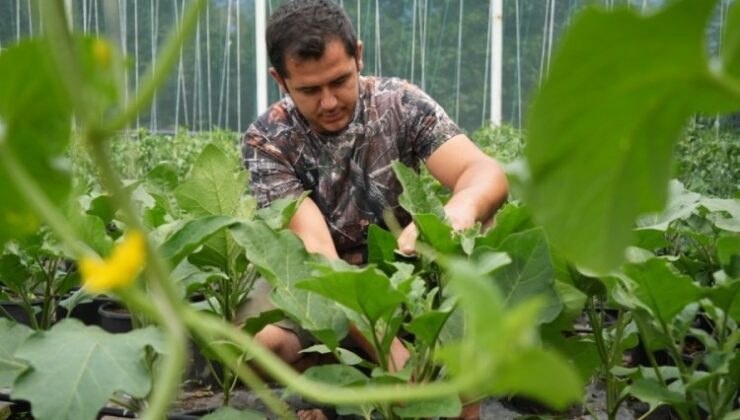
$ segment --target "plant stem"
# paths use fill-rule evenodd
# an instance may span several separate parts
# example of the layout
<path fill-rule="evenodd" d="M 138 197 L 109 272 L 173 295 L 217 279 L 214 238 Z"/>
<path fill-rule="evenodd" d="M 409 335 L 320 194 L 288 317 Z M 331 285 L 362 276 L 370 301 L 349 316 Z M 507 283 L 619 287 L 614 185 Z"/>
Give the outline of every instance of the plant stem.
<path fill-rule="evenodd" d="M 155 380 L 149 406 L 141 417 L 146 420 L 157 420 L 166 417 L 166 413 L 178 390 L 185 361 L 185 350 L 186 345 L 185 332 L 174 307 L 170 305 L 162 290 L 154 283 L 151 287 L 148 296 L 133 288 L 120 291 L 121 296 L 134 307 L 140 308 L 148 306 L 147 298 L 154 302 L 147 315 L 157 320 L 165 328 L 166 338 L 166 351 L 167 357 L 163 358 L 162 366 Z"/>
<path fill-rule="evenodd" d="M 618 355 L 619 343 L 621 340 L 623 318 L 621 309 L 619 312 L 617 322 L 617 327 L 614 340 L 611 344 L 611 351 L 608 350 L 604 338 L 604 322 L 603 318 L 604 314 L 603 309 L 597 315 L 594 301 L 598 299 L 595 295 L 589 302 L 587 312 L 593 331 L 595 343 L 602 362 L 603 373 L 605 378 L 607 411 L 607 415 L 610 420 L 615 418 L 619 405 L 622 402 L 617 397 L 613 374 L 611 372 Z"/>
<path fill-rule="evenodd" d="M 484 381 L 488 380 L 486 369 L 480 369 L 468 375 L 457 377 L 448 381 L 429 384 L 405 384 L 381 385 L 371 388 L 341 388 L 314 381 L 299 375 L 274 354 L 254 341 L 250 336 L 222 321 L 196 312 L 188 308 L 182 314 L 182 319 L 191 329 L 222 335 L 243 348 L 258 362 L 268 375 L 307 398 L 319 402 L 340 405 L 397 401 L 413 401 L 428 400 L 445 396 L 454 395 L 473 388 Z"/>
<path fill-rule="evenodd" d="M 18 162 L 14 152 L 7 144 L 4 138 L 0 137 L 0 162 L 5 168 L 18 192 L 24 197 L 27 203 L 49 226 L 76 258 L 93 252 L 87 248 L 81 245 L 74 232 L 70 229 L 69 224 L 50 201 L 43 191 L 22 165 Z"/>
<path fill-rule="evenodd" d="M 613 414 L 612 418 L 616 417 L 616 412 L 622 400 L 618 398 L 617 391 L 614 381 L 614 378 L 611 374 L 611 369 L 616 365 L 618 357 L 622 356 L 619 351 L 624 325 L 624 312 L 619 308 L 617 319 L 617 322 L 615 334 L 612 344 L 611 353 L 608 364 L 610 379 L 611 379 L 609 383 L 610 387 L 607 388 L 607 402 L 613 404 L 607 408 Z"/>
<path fill-rule="evenodd" d="M 215 346 L 210 349 L 225 363 L 225 366 L 229 366 L 244 383 L 251 388 L 270 410 L 281 418 L 291 417 L 291 412 L 287 404 L 275 397 L 271 391 L 248 364 L 242 361 L 240 357 L 235 357 L 219 346 Z"/>

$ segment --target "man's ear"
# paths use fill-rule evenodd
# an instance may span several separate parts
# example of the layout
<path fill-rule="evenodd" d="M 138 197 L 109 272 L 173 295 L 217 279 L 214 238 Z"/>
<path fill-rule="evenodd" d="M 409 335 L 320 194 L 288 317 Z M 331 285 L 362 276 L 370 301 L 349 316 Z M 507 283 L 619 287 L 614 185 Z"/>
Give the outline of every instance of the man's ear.
<path fill-rule="evenodd" d="M 363 61 L 362 59 L 363 45 L 362 41 L 357 41 L 356 55 L 355 60 L 356 58 L 356 63 L 358 71 L 360 73 L 363 69 Z"/>
<path fill-rule="evenodd" d="M 277 71 L 274 67 L 270 67 L 269 69 L 269 73 L 272 77 L 277 83 L 281 93 L 289 93 L 287 86 L 284 79 Z"/>

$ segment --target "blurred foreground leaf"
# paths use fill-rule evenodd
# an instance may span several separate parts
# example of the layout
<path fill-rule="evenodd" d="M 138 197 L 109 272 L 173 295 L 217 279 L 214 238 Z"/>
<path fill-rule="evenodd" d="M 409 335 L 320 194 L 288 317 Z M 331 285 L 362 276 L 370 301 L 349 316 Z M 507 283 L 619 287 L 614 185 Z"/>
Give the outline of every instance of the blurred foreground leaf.
<path fill-rule="evenodd" d="M 11 394 L 13 398 L 31 402 L 33 415 L 35 419 L 74 420 L 95 419 L 98 412 L 115 392 L 123 392 L 142 399 L 150 392 L 151 378 L 145 358 L 145 347 L 150 346 L 160 353 L 164 347 L 163 338 L 159 331 L 152 327 L 123 334 L 110 334 L 97 327 L 87 327 L 77 320 L 65 319 L 48 331 L 36 333 L 25 341 L 17 350 L 15 356 L 29 363 L 32 368 L 16 380 Z"/>
<path fill-rule="evenodd" d="M 671 171 L 672 150 L 682 127 L 689 116 L 701 112 L 709 113 L 726 112 L 737 108 L 738 98 L 720 74 L 711 72 L 705 50 L 706 29 L 715 1 L 684 0 L 673 2 L 658 13 L 645 17 L 626 9 L 609 12 L 593 9 L 585 10 L 569 29 L 552 63 L 551 70 L 536 99 L 530 115 L 527 157 L 532 175 L 527 197 L 537 220 L 543 224 L 551 241 L 578 265 L 602 273 L 617 267 L 623 259 L 623 251 L 632 239 L 631 227 L 639 214 L 661 210 L 665 203 Z"/>
<path fill-rule="evenodd" d="M 43 191 L 54 204 L 61 204 L 69 192 L 70 186 L 69 169 L 64 157 L 70 135 L 71 112 L 68 98 L 62 87 L 46 51 L 46 45 L 38 40 L 27 40 L 0 52 L 0 122 L 0 153 L 17 160 L 40 186 Z M 13 174 L 0 160 L 0 246 L 9 239 L 32 233 L 37 229 L 39 221 L 13 183 Z"/>

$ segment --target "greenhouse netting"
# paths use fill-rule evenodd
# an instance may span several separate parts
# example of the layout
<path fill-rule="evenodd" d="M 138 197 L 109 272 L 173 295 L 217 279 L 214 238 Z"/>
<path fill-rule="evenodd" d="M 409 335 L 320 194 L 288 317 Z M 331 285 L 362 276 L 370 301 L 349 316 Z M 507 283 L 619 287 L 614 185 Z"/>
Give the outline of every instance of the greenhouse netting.
<path fill-rule="evenodd" d="M 658 8 L 664 0 L 503 0 L 503 55 L 501 60 L 491 60 L 494 0 L 340 0 L 365 46 L 365 74 L 401 77 L 413 81 L 438 100 L 452 118 L 467 130 L 472 131 L 491 122 L 491 104 L 500 109 L 502 121 L 521 128 L 529 95 L 547 73 L 550 60 L 559 36 L 576 12 L 589 5 L 611 8 L 628 6 L 647 14 Z M 255 49 L 255 33 L 264 29 L 264 23 L 257 25 L 255 11 L 262 8 L 260 15 L 269 15 L 283 0 L 214 0 L 209 2 L 192 38 L 181 51 L 178 64 L 164 89 L 159 92 L 153 106 L 137 118 L 133 128 L 145 128 L 151 131 L 170 131 L 180 127 L 202 132 L 217 127 L 242 132 L 258 114 L 258 53 Z M 147 68 L 153 64 L 163 41 L 173 26 L 179 25 L 187 2 L 182 0 L 68 0 L 65 4 L 74 30 L 108 36 L 127 58 L 126 93 L 138 87 Z M 1 0 L 0 5 L 0 48 L 5 48 L 23 38 L 39 32 L 43 26 L 33 2 L 28 0 Z M 730 0 L 720 2 L 708 35 L 713 51 L 721 43 L 720 34 Z M 491 64 L 501 66 L 502 84 L 500 98 L 491 96 Z M 276 85 L 270 81 L 267 100 L 272 103 L 279 95 Z"/>

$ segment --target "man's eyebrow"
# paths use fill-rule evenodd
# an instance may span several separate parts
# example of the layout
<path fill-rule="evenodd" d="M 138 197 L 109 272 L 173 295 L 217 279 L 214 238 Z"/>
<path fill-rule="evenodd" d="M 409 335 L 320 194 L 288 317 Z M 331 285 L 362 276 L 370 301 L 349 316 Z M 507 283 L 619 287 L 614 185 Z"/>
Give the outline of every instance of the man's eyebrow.
<path fill-rule="evenodd" d="M 345 80 L 352 75 L 352 71 L 349 71 L 345 73 L 328 82 L 328 84 L 330 84 Z M 303 86 L 299 86 L 295 88 L 298 90 L 310 90 L 321 87 L 319 86 L 321 85 L 307 85 Z"/>

